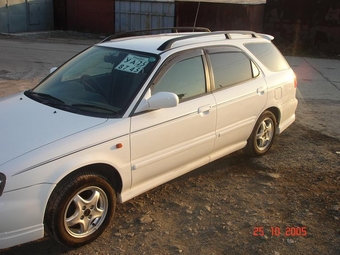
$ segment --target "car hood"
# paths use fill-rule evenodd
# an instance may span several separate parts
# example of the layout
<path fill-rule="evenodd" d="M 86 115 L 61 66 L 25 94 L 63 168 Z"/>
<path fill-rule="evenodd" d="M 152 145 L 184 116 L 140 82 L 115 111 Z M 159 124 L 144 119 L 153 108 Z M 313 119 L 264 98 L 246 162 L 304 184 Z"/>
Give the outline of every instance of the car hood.
<path fill-rule="evenodd" d="M 32 151 L 62 139 L 106 122 L 108 119 L 101 118 L 89 117 L 60 110 L 37 102 L 20 93 L 0 100 L 0 118 L 1 122 L 0 129 L 0 166 L 14 159 Z"/>

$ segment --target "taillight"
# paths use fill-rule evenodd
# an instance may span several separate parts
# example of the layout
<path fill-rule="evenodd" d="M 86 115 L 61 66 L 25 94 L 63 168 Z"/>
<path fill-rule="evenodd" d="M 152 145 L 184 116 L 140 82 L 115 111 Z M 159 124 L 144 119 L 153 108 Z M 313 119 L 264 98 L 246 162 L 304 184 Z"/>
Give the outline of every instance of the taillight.
<path fill-rule="evenodd" d="M 298 83 L 297 85 L 297 79 L 295 75 L 294 80 L 294 88 L 297 88 Z"/>

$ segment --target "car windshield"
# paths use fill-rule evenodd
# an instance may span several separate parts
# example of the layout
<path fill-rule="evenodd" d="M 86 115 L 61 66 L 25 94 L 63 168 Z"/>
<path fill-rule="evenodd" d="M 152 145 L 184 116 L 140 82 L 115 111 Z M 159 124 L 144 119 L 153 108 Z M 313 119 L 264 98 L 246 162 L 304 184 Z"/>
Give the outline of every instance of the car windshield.
<path fill-rule="evenodd" d="M 157 55 L 99 46 L 93 46 L 67 62 L 55 71 L 32 90 L 24 92 L 28 97 L 45 104 L 61 109 L 89 116 L 118 118 L 123 115 L 140 89 L 147 77 L 151 72 L 157 61 Z"/>

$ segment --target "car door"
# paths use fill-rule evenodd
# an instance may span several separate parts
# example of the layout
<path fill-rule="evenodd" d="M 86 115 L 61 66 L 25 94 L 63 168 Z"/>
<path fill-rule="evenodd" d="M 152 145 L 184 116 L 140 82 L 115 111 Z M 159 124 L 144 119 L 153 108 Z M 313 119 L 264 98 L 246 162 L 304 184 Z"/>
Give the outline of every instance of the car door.
<path fill-rule="evenodd" d="M 132 186 L 145 185 L 150 188 L 170 179 L 209 162 L 209 155 L 214 147 L 216 118 L 215 100 L 209 91 L 208 73 L 206 68 L 202 50 L 194 50 L 192 51 L 182 52 L 172 57 L 165 62 L 158 73 L 152 81 L 149 88 L 152 94 L 162 91 L 172 92 L 179 96 L 179 104 L 175 107 L 155 110 L 137 114 L 131 118 L 131 151 L 132 173 Z"/>
<path fill-rule="evenodd" d="M 267 99 L 267 86 L 263 75 L 253 61 L 239 49 L 235 47 L 220 47 L 207 49 L 208 57 L 212 69 L 211 73 L 213 78 L 212 84 L 213 88 L 213 94 L 216 100 L 217 115 L 216 128 L 216 133 L 217 137 L 212 158 L 215 159 L 244 147 L 248 138 L 250 135 L 257 119 L 263 110 Z"/>

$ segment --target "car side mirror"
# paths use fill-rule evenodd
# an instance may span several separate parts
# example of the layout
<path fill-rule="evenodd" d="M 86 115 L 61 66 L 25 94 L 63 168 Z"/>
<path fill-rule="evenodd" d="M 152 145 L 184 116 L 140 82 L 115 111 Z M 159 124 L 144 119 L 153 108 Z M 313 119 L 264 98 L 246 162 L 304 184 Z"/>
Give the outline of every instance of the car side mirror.
<path fill-rule="evenodd" d="M 50 74 L 54 72 L 57 68 L 58 67 L 54 67 L 50 69 Z"/>
<path fill-rule="evenodd" d="M 150 95 L 150 91 L 148 91 L 144 98 L 140 103 L 136 110 L 136 113 L 145 111 L 158 109 L 165 108 L 169 108 L 177 106 L 179 102 L 179 99 L 177 95 L 171 92 L 159 92 L 151 96 Z"/>

